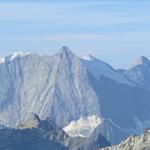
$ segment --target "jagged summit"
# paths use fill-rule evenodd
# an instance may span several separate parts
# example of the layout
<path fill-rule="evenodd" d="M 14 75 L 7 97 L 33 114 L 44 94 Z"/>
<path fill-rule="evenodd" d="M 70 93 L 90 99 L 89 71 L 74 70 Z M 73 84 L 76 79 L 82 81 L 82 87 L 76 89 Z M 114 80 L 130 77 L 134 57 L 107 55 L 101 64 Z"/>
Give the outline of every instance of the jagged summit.
<path fill-rule="evenodd" d="M 148 58 L 144 56 L 142 56 L 138 58 L 135 63 L 132 64 L 130 68 L 133 68 L 137 66 L 142 65 L 149 64 L 150 62 Z"/>
<path fill-rule="evenodd" d="M 149 61 L 149 59 L 147 57 L 143 56 L 141 56 L 141 62 L 144 63 L 150 62 Z"/>
<path fill-rule="evenodd" d="M 144 64 L 145 64 L 149 63 L 149 59 L 147 57 L 143 56 L 139 57 L 141 58 L 138 58 L 137 62 L 136 60 L 137 65 Z"/>
<path fill-rule="evenodd" d="M 87 55 L 82 58 L 85 60 L 91 61 L 96 60 L 96 58 L 90 54 Z"/>
<path fill-rule="evenodd" d="M 31 128 L 35 128 L 39 125 L 41 121 L 38 115 L 34 114 L 32 114 L 28 117 L 30 118 L 26 118 L 28 119 L 26 120 L 22 123 L 17 126 L 17 128 L 22 129 Z"/>
<path fill-rule="evenodd" d="M 17 126 L 16 128 L 21 129 L 36 128 L 48 128 L 46 127 L 51 128 L 53 128 L 51 127 L 56 128 L 57 127 L 58 129 L 57 125 L 53 122 L 55 121 L 52 121 L 49 117 L 45 118 L 47 119 L 41 120 L 37 114 L 32 113 L 27 119 L 28 120 L 26 120 L 22 123 Z"/>
<path fill-rule="evenodd" d="M 141 86 L 142 86 L 148 90 L 149 90 L 150 84 L 149 75 L 150 77 L 150 62 L 148 58 L 144 56 L 141 56 L 136 63 L 133 64 L 130 68 L 125 71 L 126 76 L 132 81 L 137 84 Z"/>
<path fill-rule="evenodd" d="M 73 60 L 75 58 L 77 58 L 77 54 L 76 56 L 67 46 L 64 46 L 60 49 L 59 50 L 56 54 L 55 56 L 59 56 L 58 55 L 64 60 L 68 59 Z"/>
<path fill-rule="evenodd" d="M 61 49 L 61 51 L 66 52 L 70 52 L 71 51 L 67 46 L 63 46 Z"/>

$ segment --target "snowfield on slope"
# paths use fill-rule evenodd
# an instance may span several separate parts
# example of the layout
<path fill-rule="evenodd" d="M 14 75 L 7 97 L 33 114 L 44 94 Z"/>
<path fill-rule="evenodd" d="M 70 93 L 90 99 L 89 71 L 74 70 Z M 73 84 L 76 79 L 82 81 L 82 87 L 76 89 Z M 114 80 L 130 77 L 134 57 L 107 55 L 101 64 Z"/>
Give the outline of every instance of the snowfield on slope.
<path fill-rule="evenodd" d="M 71 122 L 70 123 L 70 124 L 64 128 L 64 130 L 67 134 L 68 133 L 69 136 L 74 137 L 90 137 L 91 135 L 94 131 L 97 126 L 101 124 L 102 120 L 102 119 L 98 117 L 93 115 L 93 116 L 84 117 L 80 117 L 79 120 L 75 120 Z"/>

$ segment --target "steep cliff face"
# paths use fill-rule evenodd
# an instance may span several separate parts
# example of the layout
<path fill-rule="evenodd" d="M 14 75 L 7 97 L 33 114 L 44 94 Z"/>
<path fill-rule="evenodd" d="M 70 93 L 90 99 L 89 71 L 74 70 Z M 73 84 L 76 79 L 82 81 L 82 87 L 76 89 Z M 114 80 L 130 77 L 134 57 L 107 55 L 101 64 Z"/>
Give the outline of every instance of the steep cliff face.
<path fill-rule="evenodd" d="M 18 56 L 13 59 L 14 60 L 3 62 L 5 63 L 0 64 L 0 78 L 4 80 L 0 80 L 0 121 L 4 124 L 10 126 L 14 126 L 24 120 L 32 113 L 38 114 L 42 120 L 50 116 L 58 125 L 63 126 L 71 121 L 79 118 L 82 116 L 89 116 L 93 115 L 100 116 L 99 101 L 97 96 L 95 92 L 89 84 L 87 72 L 80 59 L 76 56 L 67 48 L 63 47 L 57 54 L 51 57 L 49 56 L 39 56 L 35 54 L 24 55 L 24 57 Z M 14 114 L 13 116 L 10 114 Z"/>

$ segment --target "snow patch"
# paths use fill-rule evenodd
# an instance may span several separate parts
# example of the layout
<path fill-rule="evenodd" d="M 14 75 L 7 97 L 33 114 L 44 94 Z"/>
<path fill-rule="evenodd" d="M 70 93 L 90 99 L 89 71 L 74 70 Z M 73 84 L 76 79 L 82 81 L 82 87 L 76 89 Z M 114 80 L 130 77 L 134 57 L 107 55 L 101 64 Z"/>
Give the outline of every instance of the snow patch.
<path fill-rule="evenodd" d="M 16 52 L 12 54 L 9 56 L 11 61 L 13 61 L 15 58 L 20 57 L 24 57 L 32 53 L 24 52 L 20 51 L 22 52 Z"/>
<path fill-rule="evenodd" d="M 1 57 L 3 58 L 0 58 L 0 64 L 5 63 L 5 58 Z"/>
<path fill-rule="evenodd" d="M 9 55 L 5 57 L 0 58 L 0 64 L 4 63 L 11 62 L 15 59 L 19 57 L 24 57 L 31 54 L 32 53 L 27 52 L 19 51 L 21 52 L 16 52 Z"/>
<path fill-rule="evenodd" d="M 100 76 L 103 76 L 116 81 L 120 83 L 132 86 L 136 86 L 128 80 L 125 76 L 124 74 L 120 73 L 116 70 L 114 69 L 108 64 L 102 61 L 95 58 L 96 59 L 92 59 L 94 60 L 90 59 L 91 60 L 93 61 L 89 61 L 84 59 L 84 62 L 82 62 L 86 65 L 85 66 L 95 77 L 96 78 L 99 80 Z"/>
<path fill-rule="evenodd" d="M 92 61 L 96 59 L 96 58 L 91 55 L 91 54 L 87 54 L 89 55 L 83 57 L 84 60 Z"/>
<path fill-rule="evenodd" d="M 102 123 L 102 119 L 94 115 L 93 116 L 85 117 L 80 117 L 80 119 L 79 120 L 75 120 L 71 122 L 70 123 L 69 125 L 64 128 L 64 130 L 67 134 L 68 133 L 69 136 L 74 137 L 90 137 L 91 135 L 94 131 L 97 126 Z"/>

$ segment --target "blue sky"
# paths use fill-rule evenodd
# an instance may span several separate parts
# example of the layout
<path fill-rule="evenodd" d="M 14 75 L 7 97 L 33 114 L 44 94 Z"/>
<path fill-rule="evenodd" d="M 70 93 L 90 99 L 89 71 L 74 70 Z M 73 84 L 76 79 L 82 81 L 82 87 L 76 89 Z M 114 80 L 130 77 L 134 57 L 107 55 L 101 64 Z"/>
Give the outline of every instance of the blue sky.
<path fill-rule="evenodd" d="M 87 53 L 91 53 L 95 56 L 111 64 L 115 67 L 127 67 L 140 56 L 144 55 L 150 58 L 150 2 L 147 0 L 75 0 L 77 1 L 69 0 L 41 0 L 20 0 L 0 0 L 0 57 L 4 56 L 12 52 L 19 51 L 27 51 L 36 52 L 42 54 L 54 54 L 58 49 L 64 45 L 66 45 L 72 49 L 77 55 L 82 56 L 86 55 Z"/>

